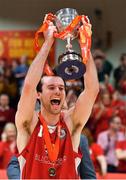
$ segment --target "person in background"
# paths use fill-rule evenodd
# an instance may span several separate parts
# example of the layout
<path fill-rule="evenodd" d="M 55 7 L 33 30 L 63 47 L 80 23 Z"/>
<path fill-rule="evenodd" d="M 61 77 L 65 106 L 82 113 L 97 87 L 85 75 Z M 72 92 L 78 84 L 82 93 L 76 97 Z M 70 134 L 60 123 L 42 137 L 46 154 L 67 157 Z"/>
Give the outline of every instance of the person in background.
<path fill-rule="evenodd" d="M 111 105 L 111 100 L 112 100 L 109 92 L 107 91 L 105 92 L 104 92 L 99 95 L 100 97 L 99 96 L 99 101 L 94 104 L 96 105 L 94 105 L 91 117 L 92 126 L 94 126 L 93 134 L 93 138 L 94 137 L 96 141 L 97 139 L 97 137 L 99 133 L 103 131 L 108 129 L 109 125 L 109 121 L 112 116 L 113 116 L 114 112 L 114 110 L 112 106 Z"/>
<path fill-rule="evenodd" d="M 118 115 L 121 119 L 122 125 L 126 126 L 126 101 L 125 100 L 118 90 L 116 90 L 112 95 L 112 103 L 111 104 L 117 116 Z"/>
<path fill-rule="evenodd" d="M 120 87 L 119 88 L 120 84 L 120 81 L 124 78 L 122 77 L 126 76 L 126 53 L 122 53 L 120 59 L 120 64 L 116 69 L 115 67 L 113 75 L 114 77 L 116 90 L 117 88 L 119 91 Z"/>
<path fill-rule="evenodd" d="M 14 124 L 12 123 L 7 123 L 4 128 L 3 132 L 1 136 L 0 147 L 0 169 L 6 169 L 9 162 L 13 155 L 15 155 L 17 153 L 16 140 L 16 128 Z"/>
<path fill-rule="evenodd" d="M 20 58 L 19 63 L 20 64 L 15 64 L 17 63 L 13 64 L 16 66 L 13 66 L 13 70 L 14 76 L 15 77 L 17 81 L 17 84 L 20 94 L 21 92 L 24 81 L 26 75 L 28 70 L 27 60 L 27 56 L 24 55 Z"/>
<path fill-rule="evenodd" d="M 96 174 L 97 173 L 98 173 L 104 177 L 106 175 L 107 171 L 107 163 L 105 158 L 103 149 L 102 148 L 99 144 L 95 143 L 93 138 L 89 129 L 85 128 L 84 128 L 82 132 L 82 134 L 83 134 L 88 138 L 89 148 L 90 156 L 94 166 Z"/>
<path fill-rule="evenodd" d="M 116 156 L 115 151 L 116 142 L 120 140 L 124 140 L 124 133 L 120 131 L 121 129 L 121 120 L 119 116 L 113 116 L 109 121 L 109 129 L 100 133 L 98 136 L 97 141 L 98 144 L 103 148 L 107 163 L 107 171 L 110 172 L 117 172 L 118 160 Z"/>
<path fill-rule="evenodd" d="M 97 71 L 98 75 L 98 78 L 100 82 L 104 82 L 106 77 L 106 76 L 110 77 L 113 67 L 113 65 L 106 59 L 106 55 L 104 53 L 101 49 L 95 49 L 93 53 L 93 56 Z"/>
<path fill-rule="evenodd" d="M 81 135 L 80 144 L 80 148 L 83 156 L 81 160 L 80 167 L 79 165 L 80 178 L 83 179 L 96 179 L 96 175 L 92 160 L 91 160 L 89 147 L 88 144 L 88 140 L 85 135 Z"/>
<path fill-rule="evenodd" d="M 126 173 L 126 129 L 124 126 L 125 139 L 121 141 L 117 141 L 116 146 L 116 154 L 118 161 L 119 159 L 119 164 L 117 168 L 117 172 L 122 173 Z"/>
<path fill-rule="evenodd" d="M 9 106 L 9 98 L 8 94 L 4 94 L 4 93 L 0 95 L 0 136 L 2 132 L 4 127 L 7 122 L 14 122 L 15 120 L 15 110 Z"/>
<path fill-rule="evenodd" d="M 14 108 L 15 110 L 17 106 L 18 96 L 18 92 L 16 80 L 13 73 L 11 64 L 9 67 L 8 65 L 5 69 L 4 78 L 5 76 L 5 89 L 4 93 L 5 91 L 8 95 L 10 99 L 10 106 Z"/>
<path fill-rule="evenodd" d="M 107 172 L 107 165 L 106 160 L 104 154 L 104 152 L 102 148 L 99 144 L 95 143 L 92 143 L 90 146 L 90 155 L 94 165 L 95 171 L 100 174 L 100 175 L 105 176 Z"/>

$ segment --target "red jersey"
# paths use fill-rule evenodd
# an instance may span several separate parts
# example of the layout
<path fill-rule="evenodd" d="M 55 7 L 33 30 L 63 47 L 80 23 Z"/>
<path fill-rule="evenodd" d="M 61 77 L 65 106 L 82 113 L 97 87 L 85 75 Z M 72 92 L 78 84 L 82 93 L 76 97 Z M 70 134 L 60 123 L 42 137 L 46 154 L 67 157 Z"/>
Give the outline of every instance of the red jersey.
<path fill-rule="evenodd" d="M 13 153 L 10 148 L 10 143 L 8 142 L 0 142 L 0 169 L 6 169 L 9 162 L 12 156 L 16 154 L 17 153 L 17 149 L 15 146 Z"/>
<path fill-rule="evenodd" d="M 117 170 L 120 172 L 125 172 L 126 174 L 126 160 L 119 160 L 119 164 Z M 122 141 L 118 141 L 116 145 L 116 149 L 118 149 L 125 150 L 126 152 L 126 140 Z"/>
<path fill-rule="evenodd" d="M 32 134 L 28 144 L 20 154 L 18 158 L 20 166 L 21 172 L 21 178 L 24 179 L 51 179 L 49 178 L 58 179 L 78 179 L 79 177 L 77 170 L 79 163 L 80 165 L 81 158 L 81 154 L 75 153 L 73 150 L 70 134 L 68 129 L 63 119 L 60 119 L 61 130 L 60 133 L 60 144 L 58 157 L 55 163 L 52 163 L 48 157 L 48 153 L 45 144 L 43 136 L 43 127 L 40 121 L 40 119 L 38 122 Z M 52 144 L 55 140 L 57 134 L 56 129 L 50 135 L 51 140 Z M 50 170 L 54 171 L 55 169 L 55 175 L 51 177 Z"/>
<path fill-rule="evenodd" d="M 103 150 L 100 145 L 99 145 L 95 143 L 93 143 L 90 148 L 90 154 L 93 164 L 95 168 L 95 171 L 98 172 L 100 171 L 100 167 L 98 162 L 97 157 L 104 154 Z"/>

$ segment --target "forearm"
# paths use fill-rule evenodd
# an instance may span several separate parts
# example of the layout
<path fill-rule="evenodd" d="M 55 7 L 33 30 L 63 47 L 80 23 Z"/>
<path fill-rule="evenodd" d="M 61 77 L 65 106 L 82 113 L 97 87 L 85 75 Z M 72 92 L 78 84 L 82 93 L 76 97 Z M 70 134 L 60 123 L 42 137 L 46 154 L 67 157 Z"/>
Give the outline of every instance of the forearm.
<path fill-rule="evenodd" d="M 106 175 L 107 171 L 107 164 L 104 156 L 99 156 L 97 159 L 100 165 L 101 169 L 101 171 L 102 175 Z"/>
<path fill-rule="evenodd" d="M 25 79 L 25 83 L 27 83 L 34 88 L 36 88 L 37 85 L 43 73 L 45 63 L 48 56 L 50 50 L 53 43 L 53 41 L 47 40 L 43 43 L 43 45 L 35 58 L 30 67 L 28 71 L 27 75 Z"/>
<path fill-rule="evenodd" d="M 94 91 L 94 90 L 98 91 L 99 89 L 99 84 L 97 74 L 96 68 L 91 52 L 89 58 L 89 59 L 86 65 L 86 73 L 84 75 L 84 79 L 85 89 Z"/>
<path fill-rule="evenodd" d="M 126 151 L 120 150 L 116 150 L 116 154 L 118 159 L 121 160 L 126 160 Z"/>
<path fill-rule="evenodd" d="M 96 114 L 95 118 L 96 122 L 99 121 L 99 120 L 101 117 L 103 113 L 103 109 L 99 109 L 101 110 Z"/>

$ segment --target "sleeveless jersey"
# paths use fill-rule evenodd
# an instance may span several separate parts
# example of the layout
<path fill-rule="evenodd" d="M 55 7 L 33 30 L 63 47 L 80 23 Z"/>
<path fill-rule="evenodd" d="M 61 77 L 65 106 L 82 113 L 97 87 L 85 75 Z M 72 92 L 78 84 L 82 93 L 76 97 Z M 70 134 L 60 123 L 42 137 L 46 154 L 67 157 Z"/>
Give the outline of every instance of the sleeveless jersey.
<path fill-rule="evenodd" d="M 72 143 L 69 131 L 62 117 L 60 120 L 61 129 L 60 134 L 60 145 L 58 157 L 55 163 L 53 163 L 49 160 L 48 155 L 47 149 L 46 149 L 44 140 L 43 135 L 43 127 L 40 121 L 40 119 L 38 122 L 33 132 L 27 145 L 24 149 L 19 155 L 18 158 L 20 166 L 21 178 L 22 179 L 48 179 L 52 178 L 55 179 L 79 179 L 78 168 L 79 165 L 82 157 L 81 153 L 77 153 L 73 151 Z M 54 143 L 56 138 L 57 132 L 57 127 L 55 131 L 50 134 L 51 142 Z M 50 168 L 53 168 L 56 172 L 54 176 L 50 176 Z"/>

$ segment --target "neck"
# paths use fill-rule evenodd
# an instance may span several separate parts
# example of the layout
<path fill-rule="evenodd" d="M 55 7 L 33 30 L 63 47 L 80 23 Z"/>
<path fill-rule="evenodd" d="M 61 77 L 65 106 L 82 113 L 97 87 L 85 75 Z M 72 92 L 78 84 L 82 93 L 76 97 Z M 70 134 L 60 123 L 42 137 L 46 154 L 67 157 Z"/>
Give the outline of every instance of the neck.
<path fill-rule="evenodd" d="M 60 114 L 52 114 L 46 111 L 46 109 L 42 107 L 41 110 L 42 115 L 43 115 L 45 120 L 48 126 L 49 125 L 56 125 L 58 122 L 60 118 Z"/>
<path fill-rule="evenodd" d="M 112 136 L 116 135 L 117 131 L 113 129 L 110 129 L 109 131 L 111 136 Z"/>

